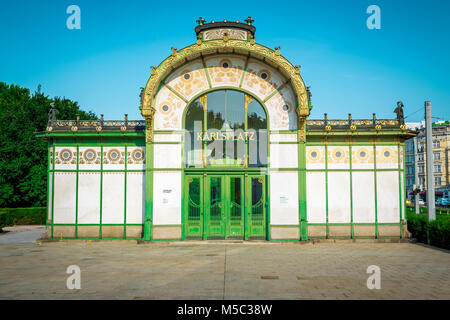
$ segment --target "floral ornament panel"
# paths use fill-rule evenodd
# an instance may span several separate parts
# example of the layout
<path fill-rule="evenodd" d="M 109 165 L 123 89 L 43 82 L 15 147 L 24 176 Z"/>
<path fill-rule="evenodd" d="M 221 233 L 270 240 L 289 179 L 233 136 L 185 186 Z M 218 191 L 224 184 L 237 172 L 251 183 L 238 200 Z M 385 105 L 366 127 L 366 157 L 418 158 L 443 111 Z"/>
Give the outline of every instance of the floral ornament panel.
<path fill-rule="evenodd" d="M 205 65 L 206 65 L 208 74 L 210 78 L 212 87 L 230 86 L 235 87 L 239 87 L 245 65 L 245 59 L 240 57 L 224 55 L 214 57 L 205 59 Z"/>
<path fill-rule="evenodd" d="M 167 79 L 165 83 L 179 94 L 189 101 L 196 95 L 203 91 L 208 89 L 209 87 L 206 75 L 204 69 L 202 61 L 199 58 L 195 61 L 182 66 L 172 73 Z"/>
<path fill-rule="evenodd" d="M 352 148 L 352 166 L 356 166 L 360 164 L 370 164 L 372 167 L 373 165 L 374 158 L 373 147 L 369 146 L 365 147 L 361 146 L 362 147 L 354 146 Z"/>
<path fill-rule="evenodd" d="M 101 154 L 100 150 L 97 148 L 80 148 L 80 156 L 79 163 L 83 165 L 84 164 L 100 164 Z"/>
<path fill-rule="evenodd" d="M 377 146 L 377 168 L 390 167 L 397 167 L 398 165 L 398 152 L 397 147 L 387 146 Z"/>
<path fill-rule="evenodd" d="M 349 147 L 335 147 L 329 146 L 328 149 L 328 164 L 349 164 Z"/>
<path fill-rule="evenodd" d="M 139 164 L 144 164 L 145 162 L 145 155 L 144 148 L 128 148 L 127 153 L 127 163 L 128 165 Z"/>
<path fill-rule="evenodd" d="M 77 152 L 76 148 L 69 147 L 65 148 L 64 147 L 60 148 L 56 148 L 55 155 L 55 163 L 57 166 L 60 165 L 76 165 L 77 161 Z"/>
<path fill-rule="evenodd" d="M 295 108 L 295 101 L 292 89 L 290 87 L 286 86 L 272 96 L 265 104 L 267 108 L 269 113 L 270 125 L 270 130 L 296 130 L 298 126 L 297 114 Z"/>
<path fill-rule="evenodd" d="M 307 150 L 307 163 L 319 163 L 323 164 L 325 163 L 324 150 L 323 148 L 319 147 L 308 147 Z"/>
<path fill-rule="evenodd" d="M 182 116 L 186 103 L 166 87 L 162 87 L 160 91 L 158 92 L 155 103 L 156 112 L 155 113 L 154 126 L 154 130 L 181 130 L 182 126 Z"/>
<path fill-rule="evenodd" d="M 248 64 L 243 83 L 242 88 L 251 92 L 255 94 L 263 100 L 280 87 L 287 80 L 272 68 L 256 60 L 251 59 Z"/>
<path fill-rule="evenodd" d="M 125 155 L 124 148 L 104 148 L 103 155 L 103 164 L 109 165 L 124 164 L 125 162 Z"/>

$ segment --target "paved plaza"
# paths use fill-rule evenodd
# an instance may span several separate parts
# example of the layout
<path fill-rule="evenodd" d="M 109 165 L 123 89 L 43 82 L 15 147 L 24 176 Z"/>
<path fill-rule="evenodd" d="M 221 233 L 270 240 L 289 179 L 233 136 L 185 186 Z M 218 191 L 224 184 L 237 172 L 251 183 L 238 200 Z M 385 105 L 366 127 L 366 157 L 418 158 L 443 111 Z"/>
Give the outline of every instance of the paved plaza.
<path fill-rule="evenodd" d="M 19 233 L 29 241 L 22 241 L 14 234 L 0 236 L 0 299 L 316 299 L 450 299 L 450 256 L 448 251 L 411 243 L 384 243 L 340 241 L 302 244 L 298 243 L 234 242 L 163 242 L 148 244 L 138 244 L 134 241 L 84 241 L 80 240 L 34 243 L 35 230 Z M 78 265 L 81 271 L 81 290 L 67 290 L 66 282 L 69 275 L 66 271 L 69 265 Z M 366 272 L 369 265 L 379 266 L 381 270 L 381 289 L 368 290 L 366 283 L 369 276 Z M 11 236 L 15 236 L 15 241 L 6 241 Z"/>

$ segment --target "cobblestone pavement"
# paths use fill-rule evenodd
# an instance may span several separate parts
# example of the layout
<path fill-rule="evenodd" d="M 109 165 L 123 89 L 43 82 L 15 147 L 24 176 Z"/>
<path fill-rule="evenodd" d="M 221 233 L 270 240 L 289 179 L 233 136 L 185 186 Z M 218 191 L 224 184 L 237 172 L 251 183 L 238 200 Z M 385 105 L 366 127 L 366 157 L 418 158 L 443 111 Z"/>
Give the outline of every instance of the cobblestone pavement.
<path fill-rule="evenodd" d="M 346 242 L 309 244 L 287 243 L 225 243 L 221 242 L 203 243 L 198 242 L 138 244 L 134 241 L 77 241 L 44 242 L 39 245 L 28 243 L 0 243 L 0 299 L 450 299 L 450 255 L 448 251 L 411 243 L 356 243 Z M 369 275 L 365 272 L 370 264 L 381 267 L 381 290 L 369 290 L 365 284 Z M 78 265 L 81 269 L 81 290 L 69 290 L 66 286 L 68 275 L 65 270 L 71 265 Z"/>

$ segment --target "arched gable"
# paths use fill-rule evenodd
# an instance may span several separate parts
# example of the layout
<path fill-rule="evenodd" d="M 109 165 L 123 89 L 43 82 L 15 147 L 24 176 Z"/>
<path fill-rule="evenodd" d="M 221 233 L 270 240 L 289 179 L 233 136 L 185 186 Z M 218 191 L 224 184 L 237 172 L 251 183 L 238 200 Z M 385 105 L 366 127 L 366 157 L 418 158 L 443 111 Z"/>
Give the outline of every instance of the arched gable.
<path fill-rule="evenodd" d="M 221 88 L 232 88 L 246 92 L 256 97 L 265 104 L 268 113 L 270 130 L 296 130 L 298 121 L 296 110 L 297 100 L 289 80 L 273 67 L 259 60 L 252 57 L 233 54 L 219 54 L 206 57 L 201 57 L 180 66 L 171 72 L 161 83 L 154 100 L 154 130 L 182 130 L 182 117 L 184 109 L 194 98 L 206 91 Z"/>
<path fill-rule="evenodd" d="M 304 128 L 304 121 L 309 114 L 308 92 L 300 75 L 300 70 L 283 57 L 278 50 L 273 50 L 255 43 L 253 39 L 249 41 L 232 40 L 225 37 L 220 40 L 203 41 L 199 39 L 196 44 L 187 47 L 179 51 L 174 49 L 171 56 L 166 59 L 157 67 L 153 67 L 150 78 L 141 95 L 141 112 L 147 122 L 149 140 L 152 130 L 173 130 L 182 128 L 181 119 L 182 111 L 194 96 L 202 91 L 222 87 L 230 87 L 250 92 L 263 101 L 269 111 L 270 125 L 272 130 L 296 130 L 299 124 Z M 220 63 L 228 57 L 231 67 L 225 68 Z M 260 77 L 263 70 L 269 71 L 270 76 L 264 79 Z M 186 73 L 191 76 L 187 78 L 183 78 Z"/>

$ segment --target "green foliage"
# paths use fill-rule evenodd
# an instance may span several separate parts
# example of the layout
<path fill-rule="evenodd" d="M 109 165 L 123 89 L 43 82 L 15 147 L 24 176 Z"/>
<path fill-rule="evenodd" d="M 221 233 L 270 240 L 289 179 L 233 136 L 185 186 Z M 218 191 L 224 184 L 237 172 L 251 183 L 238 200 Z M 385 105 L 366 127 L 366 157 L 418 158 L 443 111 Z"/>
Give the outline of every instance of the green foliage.
<path fill-rule="evenodd" d="M 407 217 L 408 225 L 408 229 L 412 234 L 413 237 L 417 239 L 417 241 L 424 243 L 428 243 L 435 246 L 447 249 L 450 249 L 450 216 L 446 216 L 444 215 L 436 217 L 436 220 L 429 222 L 427 216 L 423 214 L 408 213 Z"/>
<path fill-rule="evenodd" d="M 32 95 L 29 89 L 0 82 L 0 208 L 8 207 L 12 208 L 23 207 L 37 207 L 46 205 L 47 173 L 47 142 L 43 139 L 36 138 L 35 132 L 45 131 L 47 125 L 50 103 L 54 102 L 59 112 L 58 119 L 65 120 L 75 119 L 78 114 L 82 120 L 97 119 L 95 113 L 82 111 L 76 102 L 63 98 L 55 98 L 51 99 L 40 92 L 40 88 Z"/>
<path fill-rule="evenodd" d="M 4 226 L 25 225 L 45 225 L 47 214 L 46 207 L 37 207 L 33 208 L 0 208 L 0 231 Z"/>

